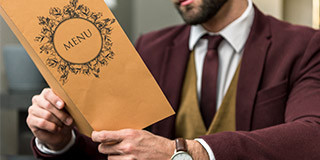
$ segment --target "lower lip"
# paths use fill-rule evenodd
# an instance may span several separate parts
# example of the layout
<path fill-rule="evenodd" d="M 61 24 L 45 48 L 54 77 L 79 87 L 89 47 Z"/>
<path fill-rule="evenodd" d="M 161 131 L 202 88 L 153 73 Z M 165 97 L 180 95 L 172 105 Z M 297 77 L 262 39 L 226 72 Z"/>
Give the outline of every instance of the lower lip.
<path fill-rule="evenodd" d="M 190 4 L 194 1 L 192 0 L 183 0 L 185 1 L 181 1 L 180 5 L 183 6 L 185 6 Z"/>

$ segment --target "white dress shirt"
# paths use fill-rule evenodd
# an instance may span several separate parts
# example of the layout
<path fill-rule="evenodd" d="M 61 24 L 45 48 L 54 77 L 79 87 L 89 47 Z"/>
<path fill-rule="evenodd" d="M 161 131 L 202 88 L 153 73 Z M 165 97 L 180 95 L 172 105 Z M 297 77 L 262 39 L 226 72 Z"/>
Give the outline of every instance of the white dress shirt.
<path fill-rule="evenodd" d="M 211 33 L 207 31 L 200 25 L 195 25 L 191 27 L 189 42 L 189 49 L 195 51 L 195 62 L 197 78 L 197 85 L 198 99 L 202 98 L 201 97 L 201 90 L 202 74 L 204 59 L 207 51 L 208 39 L 200 39 L 204 34 L 217 35 L 221 35 L 224 39 L 220 44 L 218 48 L 219 60 L 219 64 L 217 86 L 217 111 L 220 106 L 222 102 L 223 98 L 227 91 L 235 73 L 243 54 L 244 46 L 248 38 L 254 18 L 254 11 L 252 1 L 248 0 L 248 6 L 244 13 L 238 18 L 219 32 L 217 33 Z M 202 139 L 194 139 L 201 143 L 208 153 L 210 160 L 215 160 L 213 152 L 207 143 Z"/>
<path fill-rule="evenodd" d="M 250 32 L 254 17 L 254 11 L 252 1 L 248 0 L 248 6 L 244 13 L 238 18 L 219 32 L 217 33 L 210 33 L 204 29 L 201 25 L 195 25 L 191 27 L 189 42 L 189 49 L 195 51 L 195 60 L 197 79 L 197 90 L 199 98 L 200 98 L 201 89 L 202 71 L 204 60 L 207 50 L 208 40 L 200 38 L 205 34 L 208 33 L 212 35 L 221 35 L 224 39 L 220 44 L 218 48 L 219 58 L 219 65 L 217 85 L 218 92 L 217 93 L 217 110 L 222 102 L 222 100 L 231 82 L 242 56 L 244 46 L 246 42 Z M 36 145 L 38 149 L 42 152 L 46 154 L 61 154 L 65 152 L 72 147 L 75 142 L 75 133 L 72 134 L 72 139 L 66 147 L 59 151 L 54 151 L 49 149 L 42 143 L 36 138 Z M 201 143 L 208 153 L 211 160 L 215 160 L 214 154 L 208 144 L 202 139 L 194 139 Z"/>

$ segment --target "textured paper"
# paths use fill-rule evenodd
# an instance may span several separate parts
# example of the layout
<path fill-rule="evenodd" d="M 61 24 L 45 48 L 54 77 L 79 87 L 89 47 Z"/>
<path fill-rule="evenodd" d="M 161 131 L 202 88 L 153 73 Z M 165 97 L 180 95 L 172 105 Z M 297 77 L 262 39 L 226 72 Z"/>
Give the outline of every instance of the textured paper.
<path fill-rule="evenodd" d="M 75 120 L 76 125 L 81 132 L 90 137 L 92 130 L 115 130 L 127 128 L 137 129 L 141 129 L 150 125 L 175 113 L 174 112 L 157 84 L 123 31 L 115 18 L 102 0 L 0 0 L 0 13 L 27 51 L 41 73 L 55 93 L 63 99 L 67 105 L 67 109 Z"/>

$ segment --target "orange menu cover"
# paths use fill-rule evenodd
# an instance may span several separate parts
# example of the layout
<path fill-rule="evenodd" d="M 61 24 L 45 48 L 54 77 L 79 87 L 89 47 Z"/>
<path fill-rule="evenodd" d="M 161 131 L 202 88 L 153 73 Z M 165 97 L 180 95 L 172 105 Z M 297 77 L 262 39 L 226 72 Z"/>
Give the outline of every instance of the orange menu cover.
<path fill-rule="evenodd" d="M 76 125 L 81 132 L 90 137 L 92 130 L 115 130 L 127 128 L 137 129 L 141 129 L 150 125 L 175 113 L 174 112 L 154 79 L 113 15 L 106 5 L 103 0 L 0 0 L 0 13 L 17 37 L 26 50 L 45 79 L 54 92 L 66 102 L 66 107 L 68 111 L 75 120 Z"/>

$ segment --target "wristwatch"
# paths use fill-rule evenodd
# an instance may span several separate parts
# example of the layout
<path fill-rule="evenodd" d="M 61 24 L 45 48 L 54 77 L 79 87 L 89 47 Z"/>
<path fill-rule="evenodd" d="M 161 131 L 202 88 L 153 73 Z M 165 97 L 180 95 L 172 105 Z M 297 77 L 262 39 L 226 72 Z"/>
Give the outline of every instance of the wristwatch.
<path fill-rule="evenodd" d="M 171 160 L 193 160 L 193 159 L 189 153 L 188 153 L 185 139 L 181 138 L 177 138 L 176 140 L 175 138 L 176 148 L 175 152 L 171 158 Z"/>

